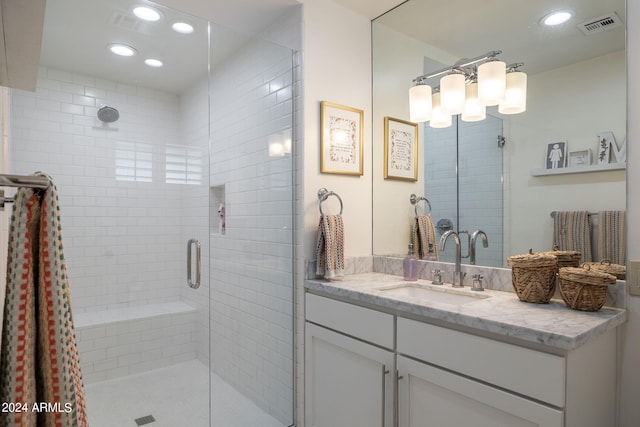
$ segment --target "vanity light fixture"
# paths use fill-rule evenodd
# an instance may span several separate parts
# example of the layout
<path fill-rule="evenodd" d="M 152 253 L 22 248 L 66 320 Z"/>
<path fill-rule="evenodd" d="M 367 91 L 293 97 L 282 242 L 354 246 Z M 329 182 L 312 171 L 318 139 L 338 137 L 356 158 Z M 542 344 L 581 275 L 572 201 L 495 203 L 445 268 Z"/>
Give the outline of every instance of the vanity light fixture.
<path fill-rule="evenodd" d="M 194 32 L 194 27 L 190 23 L 182 21 L 177 21 L 172 24 L 172 29 L 176 32 L 180 33 L 181 34 L 190 34 Z"/>
<path fill-rule="evenodd" d="M 130 46 L 124 44 L 116 43 L 112 43 L 107 45 L 107 48 L 113 53 L 120 56 L 130 57 L 136 54 L 136 49 Z"/>
<path fill-rule="evenodd" d="M 541 23 L 546 26 L 556 26 L 564 23 L 573 17 L 573 12 L 569 10 L 557 10 L 559 11 L 554 11 L 542 17 L 540 20 Z"/>
<path fill-rule="evenodd" d="M 416 77 L 413 81 L 414 85 L 409 91 L 410 105 L 410 121 L 415 122 L 430 122 L 431 127 L 446 127 L 452 124 L 451 116 L 460 114 L 463 121 L 477 121 L 486 119 L 486 106 L 498 106 L 498 111 L 502 114 L 517 114 L 526 110 L 526 89 L 527 81 L 526 74 L 518 69 L 524 64 L 520 63 L 507 65 L 496 58 L 502 51 L 493 51 L 469 60 L 464 59 L 453 65 L 435 72 Z M 442 76 L 438 85 L 431 94 L 431 87 L 426 81 Z"/>
<path fill-rule="evenodd" d="M 147 6 L 138 6 L 133 9 L 134 15 L 143 20 L 148 21 L 154 22 L 160 20 L 162 16 L 161 12 L 154 8 Z"/>

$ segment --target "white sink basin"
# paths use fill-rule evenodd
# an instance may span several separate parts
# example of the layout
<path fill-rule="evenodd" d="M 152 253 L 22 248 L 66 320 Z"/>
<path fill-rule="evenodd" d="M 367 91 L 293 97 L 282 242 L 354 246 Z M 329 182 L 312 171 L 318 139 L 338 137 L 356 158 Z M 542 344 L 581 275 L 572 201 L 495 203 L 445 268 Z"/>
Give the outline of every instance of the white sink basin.
<path fill-rule="evenodd" d="M 448 288 L 438 288 L 430 286 L 412 283 L 405 283 L 401 284 L 379 289 L 386 295 L 396 298 L 402 298 L 406 297 L 420 300 L 424 302 L 435 302 L 458 306 L 481 300 L 490 296 L 481 293 L 477 293 L 472 291 L 466 291 Z"/>

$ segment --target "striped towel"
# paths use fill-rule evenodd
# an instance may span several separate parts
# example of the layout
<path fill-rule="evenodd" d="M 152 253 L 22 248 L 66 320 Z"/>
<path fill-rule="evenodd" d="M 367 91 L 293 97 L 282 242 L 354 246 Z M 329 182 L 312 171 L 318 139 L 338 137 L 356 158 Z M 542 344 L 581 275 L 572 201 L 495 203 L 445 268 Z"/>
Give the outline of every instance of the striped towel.
<path fill-rule="evenodd" d="M 626 211 L 602 211 L 598 213 L 598 227 L 597 246 L 601 259 L 606 259 L 611 261 L 611 263 L 624 265 L 626 256 L 626 242 L 625 227 Z"/>
<path fill-rule="evenodd" d="M 338 280 L 344 277 L 344 229 L 343 220 L 341 215 L 324 215 L 320 218 L 316 251 L 316 275 L 331 280 Z"/>
<path fill-rule="evenodd" d="M 563 212 L 553 212 L 554 223 L 553 240 L 553 246 L 558 246 L 559 250 L 570 251 L 576 251 L 582 254 L 581 262 L 588 262 L 592 261 L 591 241 L 591 224 L 589 220 L 589 213 L 586 211 L 563 211 Z"/>
<path fill-rule="evenodd" d="M 411 242 L 413 243 L 416 254 L 421 260 L 426 258 L 436 260 L 438 259 L 438 249 L 434 224 L 430 215 L 422 215 L 416 217 L 412 228 L 412 235 Z"/>
<path fill-rule="evenodd" d="M 26 410 L 0 414 L 1 426 L 36 426 L 84 427 L 88 426 L 83 386 L 70 302 L 69 284 L 63 252 L 57 191 L 53 184 L 45 191 L 23 188 L 17 190 L 10 226 L 7 265 L 7 276 L 0 363 L 0 401 L 26 404 Z M 49 404 L 42 411 L 34 410 L 34 405 Z"/>

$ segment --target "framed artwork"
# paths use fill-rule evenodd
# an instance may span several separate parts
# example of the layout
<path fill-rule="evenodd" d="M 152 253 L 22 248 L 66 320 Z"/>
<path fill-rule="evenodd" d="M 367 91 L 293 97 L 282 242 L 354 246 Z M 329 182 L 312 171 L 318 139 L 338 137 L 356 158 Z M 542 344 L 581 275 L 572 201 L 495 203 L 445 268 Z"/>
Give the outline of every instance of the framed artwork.
<path fill-rule="evenodd" d="M 568 158 L 569 163 L 568 166 L 571 167 L 576 167 L 589 166 L 591 163 L 591 150 L 587 149 L 586 150 L 576 151 L 570 152 Z"/>
<path fill-rule="evenodd" d="M 418 124 L 389 117 L 384 117 L 384 178 L 413 181 L 417 181 L 418 177 L 417 161 L 418 139 Z"/>
<path fill-rule="evenodd" d="M 320 160 L 322 173 L 328 173 L 352 175 L 363 175 L 363 111 L 358 109 L 332 103 L 325 101 L 321 101 L 321 110 Z"/>
<path fill-rule="evenodd" d="M 566 164 L 567 160 L 567 145 L 566 141 L 561 141 L 547 144 L 545 164 L 546 164 L 546 169 L 555 169 L 564 168 Z"/>

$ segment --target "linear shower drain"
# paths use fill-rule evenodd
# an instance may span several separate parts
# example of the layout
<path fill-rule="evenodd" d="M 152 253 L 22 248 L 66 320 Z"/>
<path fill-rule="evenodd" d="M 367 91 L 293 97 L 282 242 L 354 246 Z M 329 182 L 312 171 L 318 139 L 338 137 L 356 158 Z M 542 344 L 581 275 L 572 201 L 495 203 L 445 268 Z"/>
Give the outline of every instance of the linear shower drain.
<path fill-rule="evenodd" d="M 154 417 L 151 415 L 146 415 L 148 416 L 141 417 L 134 420 L 135 421 L 137 426 L 141 426 L 152 423 L 156 421 Z"/>

